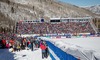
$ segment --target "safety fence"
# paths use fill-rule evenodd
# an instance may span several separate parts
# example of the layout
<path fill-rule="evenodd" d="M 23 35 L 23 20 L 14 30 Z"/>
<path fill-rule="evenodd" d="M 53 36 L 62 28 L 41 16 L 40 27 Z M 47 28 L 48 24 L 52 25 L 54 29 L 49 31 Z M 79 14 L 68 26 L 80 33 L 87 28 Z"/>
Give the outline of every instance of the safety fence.
<path fill-rule="evenodd" d="M 47 43 L 49 48 L 52 50 L 53 50 L 54 53 L 58 56 L 60 60 L 78 60 L 78 59 L 71 55 L 66 53 L 66 52 L 63 51 L 59 48 L 55 46 L 55 45 L 48 41 L 45 42 Z"/>

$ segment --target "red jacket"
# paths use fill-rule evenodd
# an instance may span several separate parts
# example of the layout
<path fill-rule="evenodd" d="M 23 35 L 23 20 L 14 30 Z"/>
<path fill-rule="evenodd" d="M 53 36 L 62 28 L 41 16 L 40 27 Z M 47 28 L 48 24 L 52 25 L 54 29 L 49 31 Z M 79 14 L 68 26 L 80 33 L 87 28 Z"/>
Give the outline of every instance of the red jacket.
<path fill-rule="evenodd" d="M 9 44 L 6 44 L 6 48 L 9 48 L 10 47 Z"/>
<path fill-rule="evenodd" d="M 27 42 L 29 46 L 30 42 L 30 41 Z"/>
<path fill-rule="evenodd" d="M 6 43 L 6 40 L 2 40 L 2 42 L 5 46 Z"/>
<path fill-rule="evenodd" d="M 11 45 L 14 45 L 15 41 L 14 43 L 14 40 L 10 40 Z"/>
<path fill-rule="evenodd" d="M 40 48 L 43 50 L 47 49 L 46 48 L 46 46 L 42 44 L 41 46 L 40 44 Z"/>

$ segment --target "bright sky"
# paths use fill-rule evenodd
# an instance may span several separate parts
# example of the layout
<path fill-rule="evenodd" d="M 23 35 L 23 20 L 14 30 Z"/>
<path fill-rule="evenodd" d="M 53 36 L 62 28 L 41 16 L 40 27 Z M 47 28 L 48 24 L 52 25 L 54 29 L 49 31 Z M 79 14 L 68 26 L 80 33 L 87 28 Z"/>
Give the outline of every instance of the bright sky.
<path fill-rule="evenodd" d="M 100 5 L 100 0 L 59 0 L 65 2 L 78 6 L 91 6 L 96 5 Z"/>

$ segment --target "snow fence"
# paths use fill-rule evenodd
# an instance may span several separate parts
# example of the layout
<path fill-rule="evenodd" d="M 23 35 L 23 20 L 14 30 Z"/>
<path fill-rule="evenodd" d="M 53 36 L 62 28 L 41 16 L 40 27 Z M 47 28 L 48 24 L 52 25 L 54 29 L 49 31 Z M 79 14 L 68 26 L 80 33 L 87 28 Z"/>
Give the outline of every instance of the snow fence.
<path fill-rule="evenodd" d="M 58 56 L 60 60 L 78 60 L 78 59 L 71 55 L 66 53 L 66 52 L 63 51 L 59 48 L 55 46 L 55 45 L 48 41 L 45 42 L 47 43 L 49 48 L 54 51 L 54 53 Z"/>
<path fill-rule="evenodd" d="M 51 50 L 52 49 L 56 55 L 61 59 L 59 60 L 100 60 L 97 58 L 96 57 L 93 53 L 95 51 L 91 50 L 85 50 L 79 47 L 76 47 L 70 44 L 65 44 L 60 42 L 54 41 L 47 41 L 47 43 Z"/>

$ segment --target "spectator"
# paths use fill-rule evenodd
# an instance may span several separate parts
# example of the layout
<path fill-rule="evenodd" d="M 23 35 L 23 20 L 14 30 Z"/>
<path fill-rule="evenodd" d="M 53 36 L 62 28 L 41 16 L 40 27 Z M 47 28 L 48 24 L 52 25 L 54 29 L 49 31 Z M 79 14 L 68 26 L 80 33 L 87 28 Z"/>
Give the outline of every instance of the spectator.
<path fill-rule="evenodd" d="M 2 48 L 6 48 L 6 41 L 3 37 L 2 40 Z"/>
<path fill-rule="evenodd" d="M 46 56 L 46 46 L 42 43 L 40 46 L 40 47 L 42 51 L 42 58 L 43 60 Z"/>

